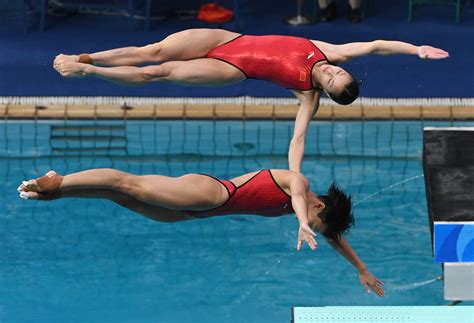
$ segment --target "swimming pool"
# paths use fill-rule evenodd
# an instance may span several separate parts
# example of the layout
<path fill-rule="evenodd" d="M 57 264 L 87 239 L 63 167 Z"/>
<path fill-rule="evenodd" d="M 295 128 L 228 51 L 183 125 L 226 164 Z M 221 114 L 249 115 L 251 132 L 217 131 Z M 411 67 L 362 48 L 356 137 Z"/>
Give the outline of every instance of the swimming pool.
<path fill-rule="evenodd" d="M 382 299 L 363 293 L 355 270 L 322 240 L 317 251 L 295 251 L 297 224 L 293 217 L 269 218 L 246 216 L 233 216 L 171 224 L 154 222 L 105 201 L 82 199 L 66 199 L 49 203 L 19 200 L 16 189 L 20 181 L 54 169 L 63 174 L 88 168 L 111 167 L 138 174 L 156 173 L 173 176 L 191 172 L 202 172 L 225 178 L 264 168 L 287 168 L 286 154 L 294 122 L 218 121 L 7 121 L 0 122 L 0 174 L 2 181 L 0 215 L 0 321 L 66 322 L 290 322 L 290 306 L 339 305 L 444 305 L 442 282 L 434 280 L 442 271 L 432 260 L 421 160 L 422 126 L 451 126 L 451 122 L 353 122 L 315 122 L 309 132 L 303 169 L 314 191 L 322 193 L 334 179 L 354 197 L 356 225 L 348 239 L 371 271 L 385 282 L 386 297 Z M 456 126 L 474 125 L 466 122 L 456 122 Z"/>

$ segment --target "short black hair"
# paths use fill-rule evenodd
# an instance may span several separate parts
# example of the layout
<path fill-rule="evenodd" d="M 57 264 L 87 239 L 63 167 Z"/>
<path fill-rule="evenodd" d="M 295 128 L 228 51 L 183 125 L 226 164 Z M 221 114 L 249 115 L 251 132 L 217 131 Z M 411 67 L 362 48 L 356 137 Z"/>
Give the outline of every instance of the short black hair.
<path fill-rule="evenodd" d="M 359 97 L 360 85 L 360 83 L 356 80 L 352 74 L 348 73 L 351 78 L 352 78 L 351 82 L 347 84 L 344 88 L 341 93 L 337 94 L 327 93 L 330 98 L 337 103 L 341 105 L 349 105 Z"/>
<path fill-rule="evenodd" d="M 325 207 L 318 215 L 322 221 L 322 222 L 326 224 L 327 228 L 323 234 L 324 236 L 333 240 L 338 241 L 342 235 L 347 233 L 351 227 L 355 225 L 355 221 L 352 212 L 352 203 L 351 196 L 345 194 L 334 181 L 329 187 L 327 195 L 317 196 L 325 203 Z"/>

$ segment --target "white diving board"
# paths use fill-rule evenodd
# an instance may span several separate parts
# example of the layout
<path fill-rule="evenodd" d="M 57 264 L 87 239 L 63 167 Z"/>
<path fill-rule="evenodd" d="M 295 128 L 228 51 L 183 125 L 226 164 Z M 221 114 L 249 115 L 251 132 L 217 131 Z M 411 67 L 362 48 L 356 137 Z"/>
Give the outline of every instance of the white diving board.
<path fill-rule="evenodd" d="M 406 323 L 474 323 L 474 306 L 323 306 L 321 307 L 292 307 L 292 323 L 314 323 L 318 322 L 345 323 Z"/>

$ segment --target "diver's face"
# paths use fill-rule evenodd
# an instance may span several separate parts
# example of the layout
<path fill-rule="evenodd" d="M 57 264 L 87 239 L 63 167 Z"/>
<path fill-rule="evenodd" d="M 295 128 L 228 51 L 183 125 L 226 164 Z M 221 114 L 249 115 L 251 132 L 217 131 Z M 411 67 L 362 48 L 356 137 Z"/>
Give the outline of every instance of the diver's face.
<path fill-rule="evenodd" d="M 325 64 L 320 68 L 321 70 L 319 82 L 326 93 L 337 95 L 341 93 L 344 89 L 352 80 L 352 76 L 340 67 L 329 64 Z"/>
<path fill-rule="evenodd" d="M 320 218 L 318 214 L 324 210 L 325 206 L 324 202 L 319 199 L 313 192 L 309 191 L 307 194 L 308 206 L 307 214 L 308 218 L 308 223 L 310 227 L 319 232 L 323 233 L 327 230 L 327 226 Z"/>
<path fill-rule="evenodd" d="M 308 223 L 313 230 L 315 230 L 323 234 L 327 229 L 327 224 L 323 222 L 319 216 L 319 213 L 323 210 L 314 208 L 312 210 L 308 210 Z"/>

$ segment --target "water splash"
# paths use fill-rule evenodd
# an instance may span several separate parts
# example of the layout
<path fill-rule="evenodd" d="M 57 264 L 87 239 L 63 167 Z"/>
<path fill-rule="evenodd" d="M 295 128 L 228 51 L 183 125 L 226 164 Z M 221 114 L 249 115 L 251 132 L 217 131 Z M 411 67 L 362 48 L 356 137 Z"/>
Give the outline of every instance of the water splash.
<path fill-rule="evenodd" d="M 386 290 L 388 291 L 404 291 L 413 289 L 433 283 L 439 281 L 438 277 L 433 279 L 428 280 L 412 283 L 404 285 L 396 286 L 395 286 L 389 289 Z"/>
<path fill-rule="evenodd" d="M 363 198 L 354 202 L 353 205 L 355 206 L 361 203 L 374 197 L 394 188 L 395 187 L 403 184 L 417 179 L 421 177 L 424 177 L 424 174 L 420 174 L 407 179 L 405 179 L 403 180 L 386 187 L 381 190 L 366 196 Z"/>

